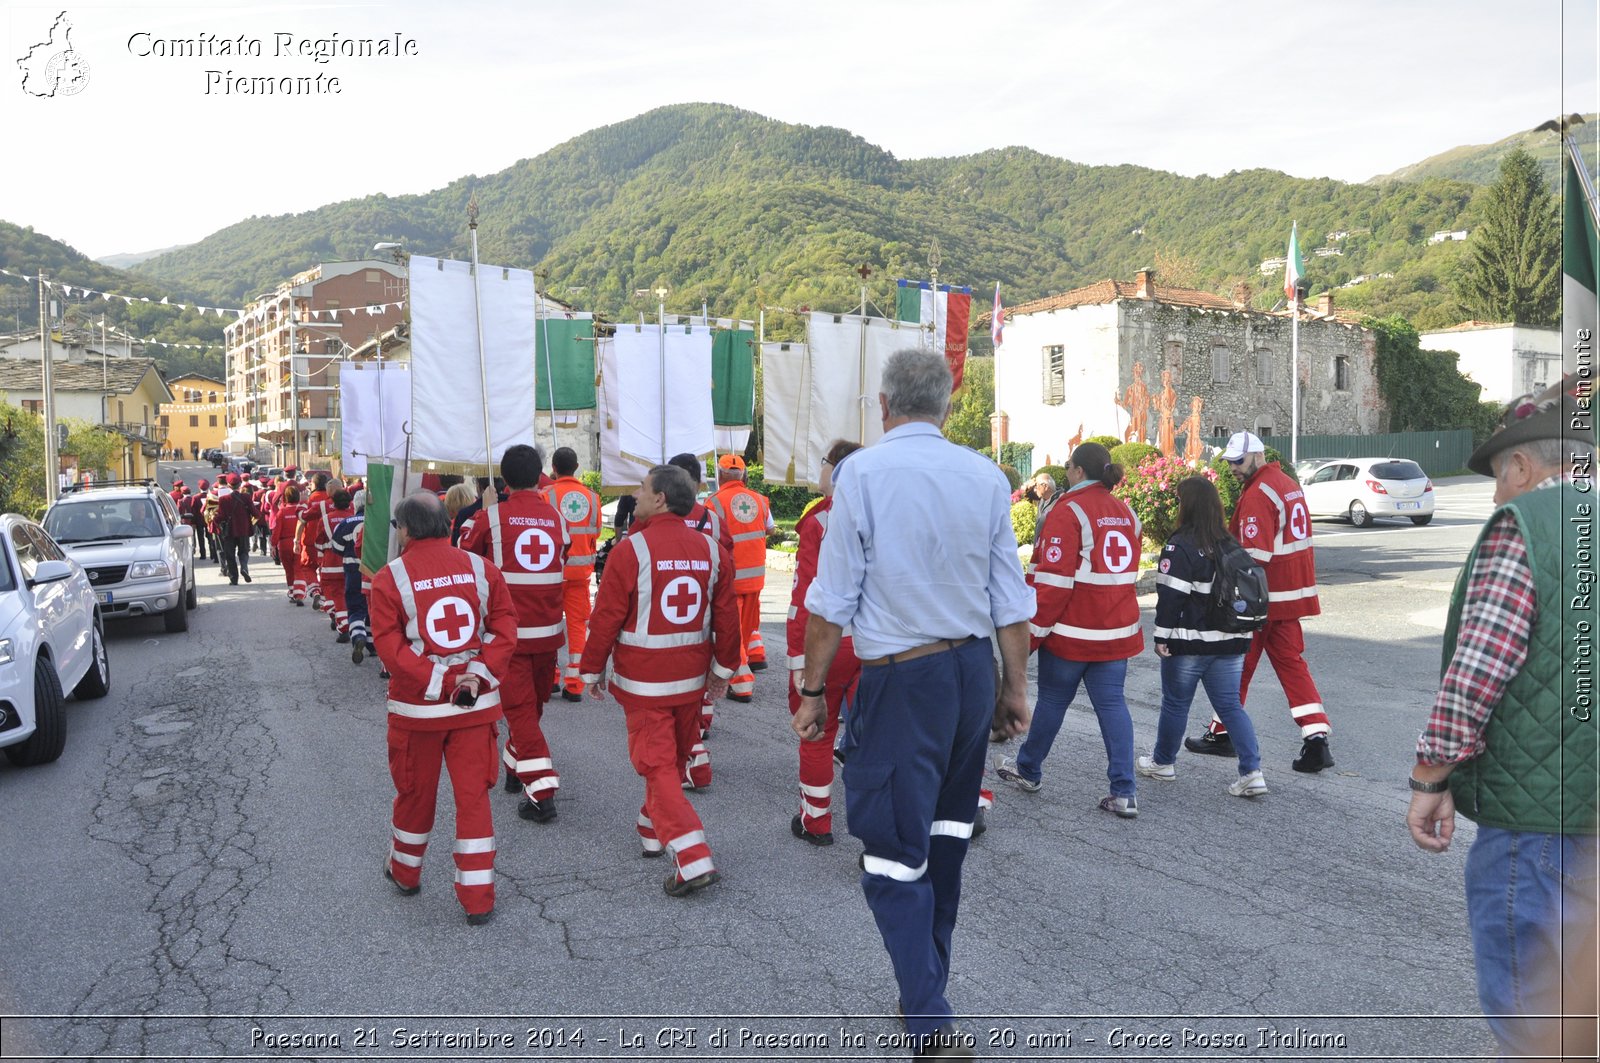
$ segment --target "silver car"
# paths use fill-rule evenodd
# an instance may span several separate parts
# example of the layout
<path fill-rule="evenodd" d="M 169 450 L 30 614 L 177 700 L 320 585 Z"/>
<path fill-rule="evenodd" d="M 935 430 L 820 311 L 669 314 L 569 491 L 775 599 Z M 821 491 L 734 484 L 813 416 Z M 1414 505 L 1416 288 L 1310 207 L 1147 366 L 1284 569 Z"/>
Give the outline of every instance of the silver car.
<path fill-rule="evenodd" d="M 64 494 L 48 509 L 43 527 L 85 569 L 99 601 L 102 616 L 113 619 L 161 614 L 167 632 L 181 632 L 188 628 L 188 611 L 197 604 L 194 564 L 194 529 L 182 523 L 170 497 L 153 483 L 113 484 Z"/>

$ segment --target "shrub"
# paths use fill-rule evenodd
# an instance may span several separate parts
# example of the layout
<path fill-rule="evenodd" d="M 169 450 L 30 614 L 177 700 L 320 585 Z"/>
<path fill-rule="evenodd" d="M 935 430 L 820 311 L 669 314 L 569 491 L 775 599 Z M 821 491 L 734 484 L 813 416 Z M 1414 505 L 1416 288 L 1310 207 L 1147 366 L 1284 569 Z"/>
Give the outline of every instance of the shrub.
<path fill-rule="evenodd" d="M 1127 472 L 1123 481 L 1114 490 L 1115 495 L 1127 503 L 1141 521 L 1144 538 L 1158 547 L 1164 545 L 1177 528 L 1178 500 L 1176 489 L 1178 481 L 1200 474 L 1216 481 L 1217 473 L 1208 466 L 1191 467 L 1179 459 L 1156 454 L 1131 472 Z"/>
<path fill-rule="evenodd" d="M 597 471 L 586 471 L 581 474 L 581 482 L 591 490 L 599 494 L 601 487 L 601 474 Z"/>
<path fill-rule="evenodd" d="M 1232 474 L 1230 465 L 1219 455 L 1213 458 L 1208 467 L 1213 472 L 1213 481 L 1217 488 L 1222 503 L 1225 519 L 1231 517 L 1243 485 Z"/>
<path fill-rule="evenodd" d="M 801 516 L 810 500 L 816 496 L 806 487 L 767 483 L 763 476 L 763 467 L 758 464 L 751 464 L 746 469 L 746 485 L 768 497 L 774 520 L 794 520 Z"/>
<path fill-rule="evenodd" d="M 1152 457 L 1161 454 L 1155 446 L 1141 442 L 1121 443 L 1110 450 L 1111 461 L 1122 466 L 1125 475 L 1137 468 Z"/>
<path fill-rule="evenodd" d="M 1114 435 L 1100 435 L 1087 438 L 1082 442 L 1088 442 L 1097 443 L 1111 450 L 1123 444 L 1122 438 Z"/>
<path fill-rule="evenodd" d="M 1034 541 L 1037 524 L 1037 510 L 1031 502 L 1021 501 L 1011 506 L 1011 520 L 1014 533 L 1018 546 L 1030 545 Z"/>
<path fill-rule="evenodd" d="M 1044 465 L 1035 470 L 1035 475 L 1044 474 L 1051 475 L 1058 487 L 1063 489 L 1067 486 L 1066 471 L 1064 465 Z"/>
<path fill-rule="evenodd" d="M 1007 464 L 1001 464 L 999 467 L 1004 474 L 1013 493 L 1020 488 L 1022 480 L 1020 473 L 1014 466 Z"/>

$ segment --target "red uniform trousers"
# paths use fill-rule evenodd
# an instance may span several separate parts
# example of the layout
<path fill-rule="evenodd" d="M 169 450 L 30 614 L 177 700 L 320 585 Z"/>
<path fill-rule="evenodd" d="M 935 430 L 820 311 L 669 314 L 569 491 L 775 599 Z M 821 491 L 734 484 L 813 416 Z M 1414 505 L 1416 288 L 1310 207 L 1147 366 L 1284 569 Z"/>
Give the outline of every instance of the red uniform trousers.
<path fill-rule="evenodd" d="M 456 837 L 454 847 L 456 896 L 468 914 L 486 913 L 494 908 L 495 894 L 493 880 L 495 844 L 488 790 L 498 776 L 496 725 L 492 723 L 452 730 L 422 731 L 388 727 L 388 765 L 397 790 L 392 816 L 393 844 L 386 863 L 395 882 L 406 890 L 419 886 L 423 857 L 434 822 L 441 764 L 448 768 L 455 802 Z"/>
<path fill-rule="evenodd" d="M 860 673 L 860 664 L 853 650 L 853 641 L 846 636 L 841 642 L 825 680 L 826 715 L 823 740 L 799 743 L 799 768 L 800 812 L 803 828 L 811 834 L 831 833 L 831 789 L 834 777 L 833 751 L 839 725 L 841 705 L 847 696 L 853 696 Z M 792 716 L 797 713 L 801 699 L 791 672 L 789 688 L 789 710 Z"/>
<path fill-rule="evenodd" d="M 590 590 L 590 577 L 586 575 L 581 579 L 563 580 L 563 607 L 567 636 L 567 662 L 563 674 L 564 688 L 570 692 L 580 694 L 584 692 L 584 684 L 580 677 L 578 665 L 586 645 L 588 622 L 592 609 Z"/>
<path fill-rule="evenodd" d="M 506 767 L 515 774 L 528 798 L 535 801 L 553 799 L 561 781 L 554 768 L 549 746 L 542 732 L 542 713 L 556 670 L 556 650 L 543 653 L 514 655 L 506 674 L 500 678 L 501 703 L 510 733 L 502 756 Z"/>
<path fill-rule="evenodd" d="M 290 597 L 294 600 L 303 600 L 305 593 L 305 579 L 299 572 L 298 559 L 291 548 L 279 550 L 279 559 L 284 571 L 286 584 L 289 589 Z"/>
<path fill-rule="evenodd" d="M 1265 626 L 1254 633 L 1243 663 L 1240 694 L 1241 706 L 1244 702 L 1252 676 L 1263 653 L 1269 658 L 1285 693 L 1292 716 L 1300 729 L 1302 738 L 1330 735 L 1331 727 L 1318 691 L 1304 659 L 1304 640 L 1300 619 L 1269 620 Z M 1214 713 L 1210 729 L 1214 733 L 1222 733 L 1226 730 Z"/>
<path fill-rule="evenodd" d="M 341 555 L 332 550 L 322 550 L 319 557 L 318 579 L 322 600 L 322 609 L 334 617 L 336 630 L 343 632 L 348 630 L 347 605 L 344 590 L 345 583 L 344 568 Z"/>
<path fill-rule="evenodd" d="M 638 832 L 646 854 L 660 853 L 664 845 L 673 855 L 680 879 L 687 880 L 714 870 L 702 823 L 690 802 L 683 794 L 678 774 L 698 736 L 700 697 L 668 707 L 645 707 L 612 687 L 625 711 L 630 759 L 637 773 L 645 780 L 645 799 L 638 820 Z"/>

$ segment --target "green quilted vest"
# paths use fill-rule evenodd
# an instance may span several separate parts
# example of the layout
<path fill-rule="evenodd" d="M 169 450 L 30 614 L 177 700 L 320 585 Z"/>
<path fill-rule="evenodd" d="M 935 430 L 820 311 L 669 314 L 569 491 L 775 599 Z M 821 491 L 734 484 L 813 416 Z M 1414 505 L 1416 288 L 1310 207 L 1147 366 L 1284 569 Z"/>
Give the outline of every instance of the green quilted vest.
<path fill-rule="evenodd" d="M 1595 829 L 1600 759 L 1600 708 L 1594 704 L 1594 640 L 1597 636 L 1593 581 L 1580 583 L 1574 564 L 1582 550 L 1586 578 L 1594 572 L 1595 495 L 1555 486 L 1526 493 L 1496 511 L 1511 513 L 1522 532 L 1535 582 L 1537 617 L 1532 628 L 1527 662 L 1507 686 L 1502 703 L 1494 708 L 1484 732 L 1485 748 L 1480 756 L 1458 765 L 1448 779 L 1457 810 L 1481 825 L 1537 833 L 1587 833 Z M 1482 540 L 1481 535 L 1455 583 L 1444 640 L 1443 668 L 1447 666 L 1455 648 L 1467 577 Z M 1574 640 L 1587 625 L 1587 644 Z"/>

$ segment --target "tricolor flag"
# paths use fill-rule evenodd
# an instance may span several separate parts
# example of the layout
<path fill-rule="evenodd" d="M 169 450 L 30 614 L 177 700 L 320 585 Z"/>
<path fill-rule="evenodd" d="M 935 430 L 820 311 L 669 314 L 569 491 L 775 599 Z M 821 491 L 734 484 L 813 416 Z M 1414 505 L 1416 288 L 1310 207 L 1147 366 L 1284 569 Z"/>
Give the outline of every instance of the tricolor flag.
<path fill-rule="evenodd" d="M 942 352 L 950 366 L 954 389 L 961 387 L 967 347 L 967 336 L 971 304 L 971 288 L 940 285 L 936 293 L 929 282 L 897 280 L 898 290 L 896 318 L 901 321 L 932 327 L 931 347 Z"/>
<path fill-rule="evenodd" d="M 1305 274 L 1305 267 L 1299 247 L 1297 235 L 1297 223 L 1292 223 L 1291 235 L 1286 258 L 1284 292 L 1286 298 L 1293 304 L 1297 303 L 1299 283 Z"/>
<path fill-rule="evenodd" d="M 991 334 L 993 346 L 996 351 L 1000 348 L 1003 338 L 1004 310 L 1000 293 L 1000 284 L 996 282 L 993 308 Z"/>
<path fill-rule="evenodd" d="M 1588 205 L 1583 183 L 1569 151 L 1565 160 L 1565 186 L 1563 224 L 1563 322 L 1567 343 L 1574 345 L 1579 342 L 1579 329 L 1590 330 L 1590 350 L 1595 342 L 1594 332 L 1597 326 L 1597 266 L 1600 262 L 1600 250 L 1594 216 Z"/>

